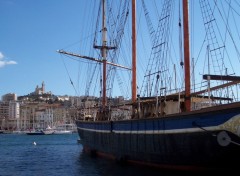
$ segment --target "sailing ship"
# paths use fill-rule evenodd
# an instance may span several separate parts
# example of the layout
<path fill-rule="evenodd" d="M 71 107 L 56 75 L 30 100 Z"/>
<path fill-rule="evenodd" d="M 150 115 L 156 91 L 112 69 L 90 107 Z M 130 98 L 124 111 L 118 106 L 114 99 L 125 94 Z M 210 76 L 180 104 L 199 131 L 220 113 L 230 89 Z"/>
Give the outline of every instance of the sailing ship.
<path fill-rule="evenodd" d="M 214 66 L 216 61 L 221 69 L 213 68 L 219 74 L 214 74 L 210 67 L 206 67 L 207 72 L 202 75 L 206 87 L 199 90 L 192 83 L 198 82 L 194 70 L 198 69 L 198 62 L 190 58 L 189 4 L 188 0 L 183 0 L 179 7 L 180 14 L 178 23 L 179 31 L 184 33 L 179 35 L 180 66 L 183 70 L 183 75 L 176 71 L 177 65 L 173 65 L 172 72 L 169 67 L 172 60 L 162 61 L 170 56 L 170 43 L 166 40 L 171 38 L 171 31 L 166 29 L 171 25 L 173 4 L 177 2 L 172 0 L 155 1 L 161 5 L 163 11 L 159 14 L 157 30 L 153 27 L 147 7 L 146 1 L 142 0 L 142 9 L 147 20 L 147 25 L 152 43 L 149 62 L 146 69 L 141 90 L 137 87 L 137 78 L 136 27 L 136 0 L 128 1 L 117 1 L 122 3 L 124 8 L 118 6 L 120 23 L 123 27 L 130 13 L 130 6 L 132 16 L 131 20 L 132 58 L 131 67 L 123 66 L 118 63 L 118 50 L 122 43 L 121 36 L 125 33 L 117 31 L 115 42 L 107 42 L 107 34 L 110 30 L 106 25 L 106 11 L 110 9 L 109 16 L 113 13 L 110 3 L 102 0 L 100 7 L 102 11 L 98 13 L 102 20 L 102 24 L 100 32 L 102 36 L 102 46 L 97 46 L 94 38 L 94 48 L 101 51 L 101 56 L 97 59 L 93 57 L 79 55 L 62 50 L 57 51 L 65 55 L 82 58 L 102 66 L 100 98 L 101 102 L 86 108 L 91 109 L 93 115 L 85 114 L 76 120 L 78 131 L 84 151 L 96 156 L 102 156 L 124 162 L 167 168 L 182 169 L 236 169 L 239 164 L 235 159 L 240 158 L 240 104 L 237 100 L 234 86 L 238 88 L 240 77 L 232 74 L 225 65 L 223 61 L 227 56 L 225 42 L 222 47 L 217 41 L 214 26 L 216 20 L 214 14 L 222 4 L 218 1 L 199 0 L 206 33 L 201 39 L 206 46 L 207 53 L 205 59 L 208 64 Z M 108 87 L 112 83 L 109 76 L 116 72 L 117 68 L 131 70 L 131 79 L 132 96 L 131 100 L 118 103 L 111 103 L 112 98 L 107 94 L 113 90 Z M 223 11 L 226 26 L 219 27 L 226 30 L 224 38 L 228 35 L 234 41 L 227 18 L 236 13 L 239 3 L 235 6 L 229 2 L 227 6 L 229 11 Z M 180 74 L 184 83 L 178 87 L 175 80 Z M 117 109 L 122 115 L 115 116 Z M 169 72 L 176 77 L 168 77 Z M 238 48 L 236 43 L 233 48 Z M 210 7 L 212 2 L 214 8 Z M 80 107 L 81 110 L 87 107 Z M 175 83 L 175 87 L 170 85 Z"/>

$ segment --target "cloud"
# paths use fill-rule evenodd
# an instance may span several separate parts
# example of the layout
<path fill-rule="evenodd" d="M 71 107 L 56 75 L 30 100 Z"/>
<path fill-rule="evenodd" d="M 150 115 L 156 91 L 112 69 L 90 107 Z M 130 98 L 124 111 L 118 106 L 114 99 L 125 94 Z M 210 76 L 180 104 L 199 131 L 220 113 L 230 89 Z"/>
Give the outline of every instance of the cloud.
<path fill-rule="evenodd" d="M 5 56 L 1 53 L 3 52 L 0 52 L 0 59 L 1 61 L 4 57 Z"/>
<path fill-rule="evenodd" d="M 7 66 L 8 65 L 17 64 L 17 62 L 13 61 L 6 61 Z"/>
<path fill-rule="evenodd" d="M 5 67 L 3 66 L 17 64 L 17 62 L 15 61 L 10 61 L 12 60 L 8 61 L 4 59 L 4 56 L 2 52 L 0 52 L 0 67 Z"/>

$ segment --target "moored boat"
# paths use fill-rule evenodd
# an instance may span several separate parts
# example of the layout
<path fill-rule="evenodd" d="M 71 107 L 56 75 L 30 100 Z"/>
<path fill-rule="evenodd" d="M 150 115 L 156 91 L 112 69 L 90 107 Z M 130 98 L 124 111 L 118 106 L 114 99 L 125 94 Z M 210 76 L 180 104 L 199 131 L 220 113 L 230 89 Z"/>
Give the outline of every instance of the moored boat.
<path fill-rule="evenodd" d="M 186 170 L 219 169 L 237 168 L 238 163 L 231 159 L 240 157 L 240 141 L 239 137 L 240 129 L 238 125 L 240 116 L 240 103 L 236 103 L 228 106 L 221 106 L 216 109 L 212 108 L 176 115 L 171 115 L 159 118 L 146 118 L 131 120 L 114 121 L 92 122 L 87 122 L 77 121 L 80 138 L 86 152 L 93 153 L 122 161 L 163 168 Z"/>
<path fill-rule="evenodd" d="M 41 130 L 31 130 L 28 132 L 25 133 L 28 135 L 44 135 L 43 131 Z"/>
<path fill-rule="evenodd" d="M 68 130 L 56 130 L 52 133 L 55 134 L 72 134 L 72 131 Z"/>
<path fill-rule="evenodd" d="M 44 130 L 41 131 L 46 135 L 49 135 L 54 133 L 56 131 L 54 129 L 49 126 Z"/>
<path fill-rule="evenodd" d="M 76 125 L 74 124 L 62 124 L 55 127 L 57 128 L 54 128 L 54 133 L 52 134 L 71 134 L 75 132 L 76 130 Z"/>
<path fill-rule="evenodd" d="M 118 43 L 116 47 L 107 45 L 106 7 L 105 0 L 102 0 L 101 6 L 102 10 L 102 24 L 101 28 L 102 38 L 102 45 L 98 46 L 94 44 L 94 48 L 102 50 L 100 59 L 74 54 L 59 49 L 60 53 L 93 61 L 103 64 L 102 71 L 100 95 L 101 105 L 95 104 L 91 107 L 80 107 L 83 109 L 94 112 L 95 118 L 89 115 L 88 118 L 80 118 L 76 120 L 78 131 L 84 150 L 94 155 L 99 155 L 125 162 L 165 168 L 171 168 L 183 170 L 199 170 L 204 169 L 233 170 L 238 169 L 238 164 L 233 158 L 240 158 L 240 102 L 235 97 L 237 93 L 231 90 L 232 97 L 229 92 L 234 86 L 238 87 L 240 82 L 240 77 L 232 75 L 228 73 L 223 61 L 222 52 L 223 47 L 216 46 L 216 37 L 214 34 L 213 23 L 216 19 L 212 16 L 213 11 L 207 0 L 200 0 L 205 28 L 206 32 L 205 36 L 207 43 L 207 61 L 210 66 L 210 57 L 213 57 L 212 66 L 216 69 L 213 62 L 217 62 L 221 67 L 219 71 L 222 75 L 212 74 L 209 66 L 206 74 L 201 75 L 207 86 L 196 92 L 195 87 L 191 86 L 190 52 L 189 35 L 188 4 L 187 0 L 182 1 L 183 34 L 179 35 L 185 39 L 180 43 L 185 46 L 180 48 L 180 53 L 184 53 L 180 64 L 184 72 L 182 85 L 172 93 L 171 83 L 175 79 L 170 79 L 168 74 L 172 73 L 176 76 L 178 74 L 175 69 L 172 72 L 168 70 L 170 66 L 164 64 L 169 62 L 172 58 L 167 61 L 163 61 L 168 55 L 170 42 L 166 40 L 170 38 L 168 29 L 164 29 L 172 22 L 170 10 L 173 6 L 174 1 L 168 0 L 163 1 L 162 6 L 163 10 L 158 20 L 159 24 L 158 28 L 155 32 L 150 26 L 153 47 L 151 47 L 150 68 L 147 68 L 143 79 L 144 84 L 145 94 L 137 94 L 136 73 L 136 1 L 132 0 L 132 66 L 131 65 L 132 77 L 131 83 L 132 91 L 132 96 L 131 101 L 123 101 L 116 105 L 107 102 L 112 99 L 108 96 L 107 98 L 107 90 L 113 90 L 107 87 L 107 82 L 111 84 L 110 76 L 115 69 L 112 67 L 128 68 L 112 62 L 116 56 L 114 52 L 121 44 Z M 119 11 L 123 14 L 121 24 L 125 22 L 129 12 L 126 8 L 128 1 L 122 1 L 124 5 L 124 10 L 119 7 Z M 149 15 L 143 0 L 142 1 L 145 15 Z M 123 113 L 118 117 L 116 116 L 118 110 Z M 182 24 L 179 20 L 180 31 L 182 32 Z M 107 61 L 107 54 L 111 56 Z M 227 96 L 222 96 L 224 91 Z M 147 25 L 151 26 L 149 20 Z M 219 82 L 215 85 L 213 81 Z M 197 67 L 194 62 L 193 67 Z M 112 54 L 110 50 L 114 50 Z M 180 87 L 184 85 L 184 89 Z"/>

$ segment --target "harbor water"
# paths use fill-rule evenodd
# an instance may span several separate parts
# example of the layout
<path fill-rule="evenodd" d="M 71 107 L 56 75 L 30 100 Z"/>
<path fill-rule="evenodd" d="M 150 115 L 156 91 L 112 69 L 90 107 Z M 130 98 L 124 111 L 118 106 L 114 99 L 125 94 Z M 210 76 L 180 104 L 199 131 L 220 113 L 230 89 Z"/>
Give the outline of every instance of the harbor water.
<path fill-rule="evenodd" d="M 37 135 L 15 134 L 0 134 L 0 176 L 12 176 L 16 175 L 21 176 L 26 176 L 30 175 L 39 176 L 43 176 L 47 175 L 52 176 L 62 175 L 73 176 L 129 176 L 127 175 L 136 176 L 150 176 L 154 175 L 165 176 L 190 175 L 190 173 L 162 171 L 151 168 L 146 168 L 137 166 L 121 165 L 114 161 L 101 158 L 94 158 L 84 153 L 83 153 L 81 144 L 77 142 L 79 138 L 78 133 L 73 134 L 57 135 Z"/>

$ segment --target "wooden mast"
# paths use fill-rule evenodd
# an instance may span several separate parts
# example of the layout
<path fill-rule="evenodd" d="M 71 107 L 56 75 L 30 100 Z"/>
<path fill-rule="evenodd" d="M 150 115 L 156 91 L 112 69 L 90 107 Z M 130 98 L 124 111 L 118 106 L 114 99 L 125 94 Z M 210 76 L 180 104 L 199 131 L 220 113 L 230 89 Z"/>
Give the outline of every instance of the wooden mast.
<path fill-rule="evenodd" d="M 186 112 L 192 111 L 191 110 L 191 105 L 190 88 L 191 90 L 190 83 L 190 58 L 189 41 L 189 29 L 188 12 L 188 0 L 183 0 L 183 19 L 184 37 L 184 61 L 185 79 L 185 108 Z"/>
<path fill-rule="evenodd" d="M 136 0 L 132 0 L 132 102 L 135 103 L 136 101 L 137 94 L 136 91 L 137 93 L 136 78 Z"/>
<path fill-rule="evenodd" d="M 103 90 L 102 89 L 103 93 L 102 102 L 103 109 L 104 111 L 107 104 L 106 91 L 106 81 L 107 77 L 106 73 L 107 65 L 106 52 L 107 48 L 107 38 L 106 34 L 107 30 L 106 26 L 106 22 L 105 5 L 105 0 L 102 0 L 102 46 L 101 50 L 102 54 L 103 68 L 103 80 L 102 84 Z"/>
<path fill-rule="evenodd" d="M 102 79 L 102 103 L 103 111 L 105 111 L 106 110 L 107 102 L 106 84 L 107 78 L 107 64 L 118 67 L 130 70 L 132 69 L 118 64 L 112 63 L 107 61 L 107 50 L 116 49 L 116 47 L 112 46 L 107 46 L 107 36 L 106 17 L 106 0 L 102 0 L 102 31 L 101 29 L 102 35 L 102 45 L 100 46 L 94 45 L 94 48 L 102 50 L 101 51 L 101 53 L 102 59 L 98 59 L 91 57 L 81 55 L 72 53 L 71 52 L 67 52 L 63 50 L 57 50 L 59 53 L 73 56 L 89 60 L 101 63 L 103 64 L 103 68 L 102 72 L 103 74 Z M 134 77 L 136 78 L 136 54 L 133 54 L 135 55 L 134 58 L 135 58 L 134 65 L 135 71 L 133 71 L 135 76 Z M 136 92 L 136 79 L 133 80 L 135 80 L 134 82 L 135 82 L 133 87 L 135 87 L 135 92 Z M 136 42 L 136 34 L 134 31 L 134 39 Z M 135 52 L 136 53 L 136 44 L 134 44 Z M 132 99 L 136 100 L 136 93 L 135 94 L 135 98 Z M 135 29 L 135 25 L 134 28 L 132 29 Z"/>

